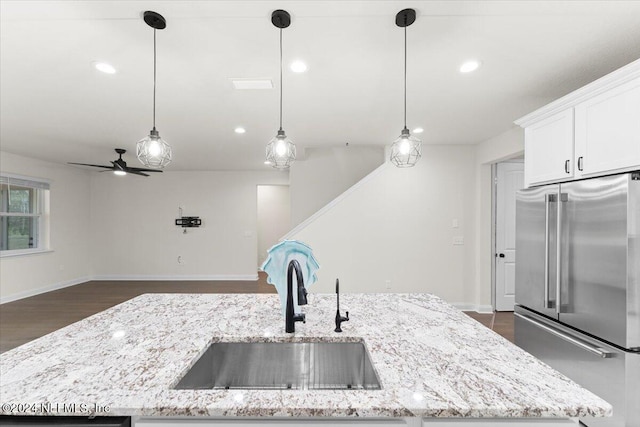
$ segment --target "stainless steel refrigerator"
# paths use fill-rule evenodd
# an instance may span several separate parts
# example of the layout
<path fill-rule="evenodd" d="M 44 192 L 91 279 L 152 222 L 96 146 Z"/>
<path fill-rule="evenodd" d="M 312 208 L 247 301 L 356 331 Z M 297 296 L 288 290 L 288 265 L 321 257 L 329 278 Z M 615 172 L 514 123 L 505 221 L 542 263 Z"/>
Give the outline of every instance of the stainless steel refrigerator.
<path fill-rule="evenodd" d="M 515 340 L 518 345 L 613 405 L 615 415 L 611 418 L 585 418 L 580 421 L 591 427 L 640 427 L 640 172 L 622 174 L 531 188 L 518 192 L 516 204 L 516 275 Z"/>

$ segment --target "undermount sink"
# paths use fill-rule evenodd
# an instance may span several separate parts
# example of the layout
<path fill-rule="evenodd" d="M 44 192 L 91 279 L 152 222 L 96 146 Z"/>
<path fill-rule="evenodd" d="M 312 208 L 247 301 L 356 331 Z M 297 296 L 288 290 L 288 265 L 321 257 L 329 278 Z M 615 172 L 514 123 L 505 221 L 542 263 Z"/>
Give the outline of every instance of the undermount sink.
<path fill-rule="evenodd" d="M 176 385 L 175 389 L 257 389 L 340 390 L 379 390 L 381 386 L 364 342 L 221 342 L 212 344 Z"/>

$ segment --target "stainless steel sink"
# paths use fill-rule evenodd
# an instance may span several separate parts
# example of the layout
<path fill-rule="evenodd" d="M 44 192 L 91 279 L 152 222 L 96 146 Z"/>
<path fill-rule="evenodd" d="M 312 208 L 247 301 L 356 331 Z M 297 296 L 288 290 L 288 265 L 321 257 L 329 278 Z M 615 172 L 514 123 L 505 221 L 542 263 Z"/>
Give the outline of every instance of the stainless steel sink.
<path fill-rule="evenodd" d="M 364 343 L 360 342 L 292 342 L 224 342 L 212 344 L 176 385 L 175 389 L 293 389 L 316 390 L 330 389 L 351 390 L 376 390 L 382 388 Z"/>

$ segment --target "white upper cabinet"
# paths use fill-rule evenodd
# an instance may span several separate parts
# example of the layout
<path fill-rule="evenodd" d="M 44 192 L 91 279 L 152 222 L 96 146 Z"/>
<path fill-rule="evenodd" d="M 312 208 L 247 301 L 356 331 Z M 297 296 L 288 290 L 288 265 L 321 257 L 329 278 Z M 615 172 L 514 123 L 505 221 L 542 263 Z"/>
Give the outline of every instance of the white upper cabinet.
<path fill-rule="evenodd" d="M 640 78 L 625 84 L 579 104 L 575 108 L 575 128 L 576 169 L 577 176 L 586 176 L 630 168 L 634 168 L 640 165 Z"/>
<path fill-rule="evenodd" d="M 556 101 L 516 121 L 525 131 L 525 187 L 535 185 L 603 175 L 640 169 L 640 59 Z"/>
<path fill-rule="evenodd" d="M 569 109 L 547 118 L 525 129 L 525 185 L 537 183 L 553 182 L 572 178 L 574 166 L 572 160 L 574 156 L 574 124 L 573 109 Z"/>

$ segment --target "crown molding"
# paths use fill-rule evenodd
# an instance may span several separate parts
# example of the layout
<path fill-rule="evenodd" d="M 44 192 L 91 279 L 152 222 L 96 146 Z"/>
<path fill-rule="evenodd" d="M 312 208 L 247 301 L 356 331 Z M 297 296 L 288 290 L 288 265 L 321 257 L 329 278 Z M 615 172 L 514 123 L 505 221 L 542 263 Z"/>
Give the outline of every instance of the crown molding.
<path fill-rule="evenodd" d="M 640 59 L 639 59 L 589 84 L 572 92 L 565 96 L 544 106 L 521 118 L 513 122 L 524 128 L 543 120 L 569 108 L 572 108 L 578 104 L 612 89 L 625 83 L 640 77 Z"/>

